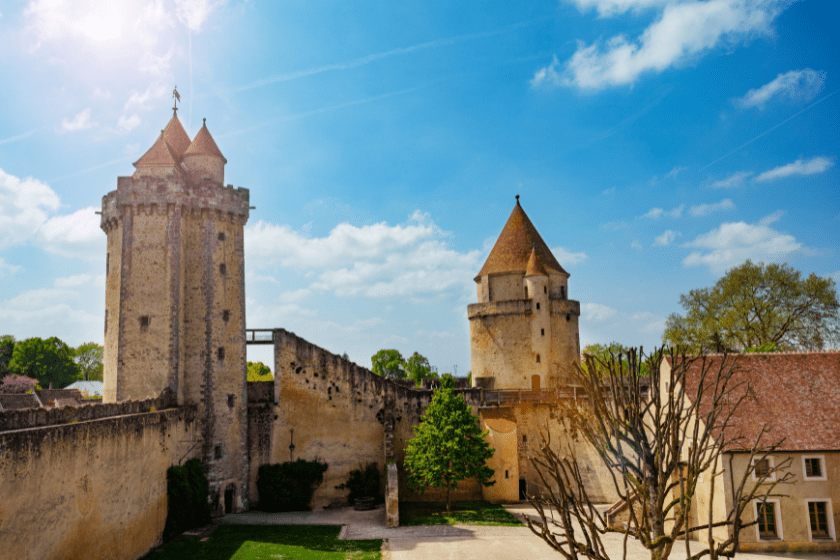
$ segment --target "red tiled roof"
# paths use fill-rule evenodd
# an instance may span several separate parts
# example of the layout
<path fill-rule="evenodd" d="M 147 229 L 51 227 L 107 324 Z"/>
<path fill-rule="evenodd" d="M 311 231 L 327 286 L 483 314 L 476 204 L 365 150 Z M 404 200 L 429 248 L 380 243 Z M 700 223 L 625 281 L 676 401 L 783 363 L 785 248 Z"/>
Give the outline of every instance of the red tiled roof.
<path fill-rule="evenodd" d="M 192 142 L 177 117 L 177 113 L 173 113 L 173 116 L 163 131 L 163 137 L 167 144 L 172 150 L 179 162 L 187 149 Z"/>
<path fill-rule="evenodd" d="M 181 158 L 175 154 L 164 138 L 164 133 L 162 132 L 153 145 L 138 161 L 133 164 L 136 168 L 143 167 L 157 167 L 172 166 L 180 171 L 180 162 Z"/>
<path fill-rule="evenodd" d="M 756 396 L 742 401 L 731 423 L 732 427 L 727 436 L 742 435 L 744 445 L 753 445 L 763 425 L 767 424 L 770 430 L 762 439 L 762 443 L 769 444 L 784 439 L 781 450 L 793 451 L 840 450 L 840 352 L 806 352 L 802 353 L 763 353 L 731 355 L 727 360 L 735 360 L 736 371 L 731 382 L 748 381 Z M 687 394 L 693 394 L 699 382 L 700 366 L 696 361 L 687 374 Z M 713 372 L 718 370 L 723 355 L 712 355 Z"/>
<path fill-rule="evenodd" d="M 532 249 L 528 262 L 526 267 L 525 276 L 532 276 L 539 275 L 548 276 L 535 249 Z"/>
<path fill-rule="evenodd" d="M 209 155 L 221 158 L 226 164 L 227 161 L 222 154 L 208 130 L 205 122 L 190 145 L 185 151 L 185 155 Z"/>
<path fill-rule="evenodd" d="M 522 208 L 518 200 L 513 210 L 489 256 L 476 278 L 490 274 L 509 272 L 525 272 L 532 250 L 536 252 L 539 260 L 545 272 L 566 273 L 557 261 Z"/>

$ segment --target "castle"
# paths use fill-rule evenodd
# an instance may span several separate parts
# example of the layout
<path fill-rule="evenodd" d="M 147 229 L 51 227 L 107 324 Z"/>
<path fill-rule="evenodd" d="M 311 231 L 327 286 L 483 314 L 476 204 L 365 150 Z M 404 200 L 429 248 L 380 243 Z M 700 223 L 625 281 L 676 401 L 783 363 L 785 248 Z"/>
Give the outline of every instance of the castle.
<path fill-rule="evenodd" d="M 205 124 L 191 141 L 175 112 L 150 149 L 136 163 L 133 175 L 118 178 L 117 189 L 103 196 L 101 225 L 107 236 L 104 372 L 104 405 L 0 413 L 0 550 L 17 547 L 25 558 L 138 558 L 159 542 L 166 517 L 166 468 L 194 457 L 202 461 L 210 486 L 211 507 L 215 516 L 248 509 L 259 500 L 255 483 L 259 466 L 303 458 L 324 460 L 329 467 L 311 502 L 314 508 L 345 503 L 347 491 L 339 488 L 352 470 L 372 461 L 383 471 L 388 525 L 397 525 L 399 500 L 440 499 L 440 492 L 429 491 L 421 496 L 408 492 L 402 467 L 405 448 L 433 393 L 382 378 L 283 329 L 246 330 L 243 229 L 249 215 L 249 190 L 224 185 L 225 159 Z M 579 355 L 579 302 L 569 299 L 568 277 L 516 199 L 515 207 L 477 278 L 477 303 L 469 306 L 473 386 L 458 390 L 478 414 L 496 455 L 487 464 L 496 471 L 494 486 L 482 487 L 475 480 L 462 482 L 452 498 L 518 502 L 523 491 L 534 492 L 542 484 L 526 460 L 547 432 L 554 442 L 570 441 L 554 417 L 553 399 L 577 397 L 574 389 L 565 385 L 565 370 Z M 271 344 L 274 348 L 273 382 L 246 382 L 246 344 Z M 583 476 L 594 500 L 614 500 L 609 474 L 598 470 L 594 459 Z M 52 526 L 49 539 L 31 527 Z"/>

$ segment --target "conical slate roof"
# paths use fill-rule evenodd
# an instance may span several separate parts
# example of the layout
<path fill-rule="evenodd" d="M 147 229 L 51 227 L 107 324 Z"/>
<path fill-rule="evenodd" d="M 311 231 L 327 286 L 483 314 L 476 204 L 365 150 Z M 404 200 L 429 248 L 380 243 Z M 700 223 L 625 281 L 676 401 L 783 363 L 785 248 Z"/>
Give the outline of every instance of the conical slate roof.
<path fill-rule="evenodd" d="M 222 159 L 226 165 L 227 161 L 220 151 L 206 126 L 206 118 L 203 125 L 192 142 L 186 150 L 184 155 L 208 155 L 217 157 Z"/>
<path fill-rule="evenodd" d="M 163 137 L 166 142 L 180 161 L 191 142 L 191 141 L 177 117 L 177 113 L 173 112 L 173 116 L 163 131 Z"/>
<path fill-rule="evenodd" d="M 164 138 L 165 133 L 163 131 L 153 145 L 138 161 L 133 164 L 135 168 L 146 167 L 158 167 L 170 165 L 180 170 L 180 157 L 173 151 Z"/>
<path fill-rule="evenodd" d="M 510 272 L 526 272 L 532 251 L 536 253 L 535 258 L 539 263 L 544 273 L 558 273 L 567 274 L 557 261 L 520 205 L 517 196 L 517 202 L 494 247 L 476 278 L 490 274 Z"/>

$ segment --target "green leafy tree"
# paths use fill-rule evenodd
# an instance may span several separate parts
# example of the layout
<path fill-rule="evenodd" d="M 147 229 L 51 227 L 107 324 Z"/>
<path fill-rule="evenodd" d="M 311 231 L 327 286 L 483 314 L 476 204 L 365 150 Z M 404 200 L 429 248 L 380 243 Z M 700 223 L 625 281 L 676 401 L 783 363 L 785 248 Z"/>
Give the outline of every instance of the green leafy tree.
<path fill-rule="evenodd" d="M 103 346 L 93 342 L 89 342 L 81 345 L 74 350 L 74 360 L 78 366 L 80 375 L 82 380 L 89 381 L 93 380 L 98 381 L 103 381 Z"/>
<path fill-rule="evenodd" d="M 270 368 L 261 362 L 249 362 L 247 364 L 247 382 L 266 381 L 272 381 L 273 379 Z"/>
<path fill-rule="evenodd" d="M 404 368 L 407 372 L 407 377 L 415 381 L 415 382 L 419 387 L 422 379 L 437 379 L 439 374 L 430 365 L 428 359 L 417 352 L 414 352 L 412 356 L 404 362 Z"/>
<path fill-rule="evenodd" d="M 663 336 L 664 343 L 673 346 L 680 346 L 692 351 L 707 349 L 719 352 L 729 350 L 740 351 L 773 343 L 781 350 L 821 350 L 840 341 L 840 304 L 834 280 L 812 274 L 806 278 L 798 271 L 786 264 L 754 264 L 748 260 L 743 264 L 729 270 L 713 287 L 694 290 L 680 297 L 680 304 L 686 312 L 685 317 L 674 313 L 668 318 Z"/>
<path fill-rule="evenodd" d="M 16 342 L 14 336 L 10 335 L 0 336 L 0 378 L 14 372 L 9 369 L 9 365 Z"/>
<path fill-rule="evenodd" d="M 446 510 L 451 511 L 450 494 L 459 481 L 475 477 L 482 485 L 489 486 L 495 483 L 492 479 L 494 472 L 485 462 L 492 457 L 495 451 L 485 439 L 488 432 L 481 432 L 478 420 L 462 396 L 454 393 L 454 379 L 450 376 L 444 376 L 440 389 L 436 390 L 431 401 L 421 419 L 421 424 L 414 427 L 415 437 L 407 442 L 405 464 L 408 475 L 409 488 L 421 493 L 428 487 L 442 487 L 446 489 Z"/>
<path fill-rule="evenodd" d="M 371 357 L 372 365 L 372 372 L 377 375 L 391 379 L 402 379 L 406 378 L 406 371 L 404 367 L 404 361 L 400 352 L 394 349 L 382 349 Z"/>
<path fill-rule="evenodd" d="M 45 340 L 37 337 L 18 342 L 15 346 L 9 366 L 12 370 L 37 380 L 40 386 L 44 388 L 62 388 L 79 379 L 79 367 L 73 360 L 74 350 L 55 336 Z"/>

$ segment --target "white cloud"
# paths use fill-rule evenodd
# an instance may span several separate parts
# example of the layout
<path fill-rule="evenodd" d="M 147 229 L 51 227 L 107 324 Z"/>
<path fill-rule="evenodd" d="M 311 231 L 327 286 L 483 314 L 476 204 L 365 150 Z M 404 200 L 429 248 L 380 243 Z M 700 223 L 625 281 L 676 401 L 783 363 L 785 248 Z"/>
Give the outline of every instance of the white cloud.
<path fill-rule="evenodd" d="M 79 297 L 78 293 L 71 290 L 55 288 L 41 288 L 27 291 L 20 294 L 3 302 L 4 306 L 15 309 L 29 309 L 42 308 L 56 303 L 65 302 Z"/>
<path fill-rule="evenodd" d="M 818 72 L 806 67 L 806 69 L 790 71 L 779 75 L 772 81 L 757 89 L 750 89 L 743 98 L 736 101 L 739 105 L 746 108 L 755 107 L 762 107 L 771 99 L 775 97 L 785 97 L 798 102 L 807 102 L 817 96 L 823 88 L 826 76 L 825 72 Z"/>
<path fill-rule="evenodd" d="M 22 266 L 18 265 L 13 265 L 8 263 L 0 256 L 0 277 L 14 274 L 22 270 Z"/>
<path fill-rule="evenodd" d="M 572 267 L 581 264 L 586 261 L 588 257 L 585 252 L 572 252 L 563 247 L 557 247 L 550 250 L 561 265 L 565 267 L 567 266 Z"/>
<path fill-rule="evenodd" d="M 586 303 L 581 305 L 581 313 L 583 321 L 602 322 L 617 316 L 618 311 L 615 309 L 605 305 L 594 303 Z"/>
<path fill-rule="evenodd" d="M 121 115 L 118 120 L 117 127 L 121 132 L 129 132 L 141 124 L 142 122 L 141 118 L 136 114 L 135 114 L 128 118 L 124 115 Z"/>
<path fill-rule="evenodd" d="M 716 181 L 709 185 L 709 188 L 737 188 L 743 186 L 746 179 L 754 174 L 752 172 L 743 171 L 734 173 L 724 179 Z"/>
<path fill-rule="evenodd" d="M 779 220 L 782 213 L 777 212 L 764 218 L 754 225 L 743 222 L 724 223 L 710 232 L 700 235 L 693 241 L 686 243 L 683 247 L 700 249 L 686 256 L 682 263 L 687 267 L 705 265 L 715 272 L 721 272 L 748 259 L 773 262 L 782 260 L 795 251 L 803 250 L 803 246 L 793 236 L 777 231 L 769 226 Z"/>
<path fill-rule="evenodd" d="M 80 293 L 71 290 L 52 288 L 41 288 L 26 291 L 6 300 L 0 301 L 0 322 L 8 332 L 14 332 L 19 340 L 33 336 L 48 337 L 60 333 L 66 333 L 60 337 L 67 343 L 74 346 L 90 340 L 102 341 L 102 315 L 91 313 L 84 307 L 76 309 L 67 302 L 80 299 Z"/>
<path fill-rule="evenodd" d="M 644 218 L 658 219 L 663 216 L 668 216 L 676 218 L 680 218 L 685 207 L 685 205 L 681 205 L 669 211 L 665 211 L 664 209 L 656 207 L 652 208 L 645 214 L 639 217 Z"/>
<path fill-rule="evenodd" d="M 71 120 L 63 119 L 61 130 L 71 132 L 88 129 L 94 126 L 94 124 L 90 122 L 90 117 L 91 111 L 89 107 L 79 113 Z"/>
<path fill-rule="evenodd" d="M 81 274 L 56 278 L 53 282 L 54 287 L 59 288 L 72 288 L 80 286 L 92 285 L 101 287 L 105 287 L 105 275 Z"/>
<path fill-rule="evenodd" d="M 815 157 L 807 161 L 800 158 L 794 162 L 786 165 L 780 166 L 762 173 L 753 180 L 756 182 L 765 182 L 787 177 L 794 175 L 800 175 L 804 176 L 821 173 L 831 168 L 834 164 L 834 160 L 826 157 Z"/>
<path fill-rule="evenodd" d="M 150 102 L 165 99 L 169 92 L 167 87 L 161 83 L 153 83 L 147 87 L 146 91 L 142 93 L 135 91 L 131 94 L 124 107 L 124 111 L 128 112 L 131 108 L 136 107 L 140 109 L 146 109 Z"/>
<path fill-rule="evenodd" d="M 717 203 L 696 205 L 691 207 L 688 213 L 696 217 L 701 217 L 713 212 L 725 210 L 734 210 L 736 207 L 732 200 L 727 198 Z"/>
<path fill-rule="evenodd" d="M 199 31 L 208 18 L 214 8 L 224 3 L 224 1 L 198 0 L 175 0 L 178 19 L 193 32 Z"/>
<path fill-rule="evenodd" d="M 174 48 L 170 48 L 166 54 L 158 56 L 151 52 L 146 52 L 141 55 L 139 66 L 140 71 L 151 75 L 157 78 L 165 78 L 170 74 L 171 60 L 174 53 Z"/>
<path fill-rule="evenodd" d="M 641 250 L 643 249 L 642 245 L 637 241 L 639 240 L 633 240 L 631 244 L 631 248 L 639 250 Z"/>
<path fill-rule="evenodd" d="M 562 70 L 556 56 L 550 65 L 537 71 L 531 85 L 569 85 L 584 89 L 595 89 L 634 83 L 642 74 L 663 71 L 671 67 L 685 64 L 718 46 L 736 44 L 759 34 L 770 33 L 772 20 L 788 5 L 784 0 L 717 0 L 676 2 L 672 0 L 665 2 L 611 2 L 603 0 L 585 1 L 581 4 L 596 6 L 603 15 L 620 13 L 620 7 L 640 8 L 664 3 L 661 17 L 647 28 L 638 39 L 630 40 L 624 35 L 616 35 L 604 43 L 595 43 L 589 46 L 579 43 L 577 50 Z"/>
<path fill-rule="evenodd" d="M 674 241 L 677 237 L 683 235 L 679 232 L 676 232 L 672 230 L 666 230 L 663 234 L 655 238 L 654 245 L 661 246 L 667 246 Z"/>
<path fill-rule="evenodd" d="M 669 0 L 570 0 L 582 11 L 584 11 L 595 8 L 601 16 L 612 16 L 624 13 L 628 11 L 639 11 L 643 9 L 655 7 L 666 4 Z"/>
<path fill-rule="evenodd" d="M 665 178 L 676 178 L 679 173 L 683 171 L 688 169 L 688 167 L 675 166 L 675 167 L 665 175 Z"/>
<path fill-rule="evenodd" d="M 416 211 L 406 224 L 392 226 L 382 223 L 358 227 L 347 223 L 338 224 L 326 237 L 309 237 L 286 226 L 275 225 L 261 221 L 246 228 L 245 238 L 246 252 L 261 267 L 279 266 L 307 272 L 313 279 L 309 290 L 333 292 L 340 296 L 386 297 L 441 293 L 455 288 L 466 291 L 469 287 L 469 281 L 480 268 L 480 251 L 460 253 L 449 248 L 444 239 L 450 235 L 441 230 L 424 214 Z"/>
<path fill-rule="evenodd" d="M 40 228 L 35 241 L 48 251 L 52 253 L 67 257 L 91 259 L 99 259 L 104 257 L 105 251 L 104 245 L 106 237 L 100 228 L 100 218 L 95 213 L 98 208 L 88 207 L 68 215 L 58 216 L 48 219 Z"/>
<path fill-rule="evenodd" d="M 0 249 L 22 242 L 30 238 L 47 219 L 50 212 L 58 209 L 60 205 L 60 200 L 57 194 L 47 185 L 31 177 L 22 180 L 6 173 L 0 168 Z"/>

